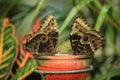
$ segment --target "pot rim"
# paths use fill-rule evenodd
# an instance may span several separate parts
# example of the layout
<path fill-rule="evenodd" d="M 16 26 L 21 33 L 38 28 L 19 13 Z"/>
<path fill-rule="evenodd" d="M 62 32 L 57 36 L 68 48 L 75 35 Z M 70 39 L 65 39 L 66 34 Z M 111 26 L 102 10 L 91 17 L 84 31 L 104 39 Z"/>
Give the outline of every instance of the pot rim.
<path fill-rule="evenodd" d="M 38 60 L 51 60 L 49 59 L 54 60 L 67 60 L 71 59 L 69 60 L 74 59 L 92 59 L 93 58 L 93 54 L 85 54 L 73 55 L 73 51 L 67 50 L 65 51 L 58 51 L 56 52 L 57 54 L 58 55 L 48 56 L 34 55 L 34 58 Z"/>

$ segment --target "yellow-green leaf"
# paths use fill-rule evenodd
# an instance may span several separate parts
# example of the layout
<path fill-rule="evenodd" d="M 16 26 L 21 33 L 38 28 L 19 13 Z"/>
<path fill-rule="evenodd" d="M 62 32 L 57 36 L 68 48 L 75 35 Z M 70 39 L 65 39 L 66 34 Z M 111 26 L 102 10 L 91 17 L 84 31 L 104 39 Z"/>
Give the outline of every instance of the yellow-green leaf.
<path fill-rule="evenodd" d="M 0 80 L 6 80 L 8 77 L 14 62 L 17 55 L 18 50 L 17 47 L 17 40 L 15 38 L 14 34 L 15 30 L 13 25 L 8 23 L 9 24 L 6 24 L 2 26 L 2 24 L 0 24 Z"/>
<path fill-rule="evenodd" d="M 35 70 L 37 68 L 37 64 L 35 60 L 33 59 L 32 59 L 28 61 L 23 68 L 22 68 L 9 80 L 22 80 Z"/>

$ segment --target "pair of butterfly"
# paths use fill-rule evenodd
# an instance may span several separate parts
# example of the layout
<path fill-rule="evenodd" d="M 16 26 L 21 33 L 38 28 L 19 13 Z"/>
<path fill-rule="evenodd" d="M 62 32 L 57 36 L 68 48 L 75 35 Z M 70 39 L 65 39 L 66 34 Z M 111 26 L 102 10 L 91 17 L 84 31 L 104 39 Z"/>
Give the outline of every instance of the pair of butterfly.
<path fill-rule="evenodd" d="M 44 22 L 40 27 L 39 30 L 26 41 L 25 46 L 26 51 L 27 51 L 34 54 L 39 55 L 54 55 L 56 51 L 57 45 L 58 40 L 59 36 L 58 26 L 56 20 L 53 15 L 49 14 Z M 103 38 L 98 32 L 92 29 L 87 24 L 81 17 L 77 17 L 74 21 L 72 25 L 72 29 L 70 33 L 70 39 L 72 48 L 74 53 L 73 53 L 74 55 L 83 54 L 87 54 L 92 53 L 94 52 L 102 46 Z"/>

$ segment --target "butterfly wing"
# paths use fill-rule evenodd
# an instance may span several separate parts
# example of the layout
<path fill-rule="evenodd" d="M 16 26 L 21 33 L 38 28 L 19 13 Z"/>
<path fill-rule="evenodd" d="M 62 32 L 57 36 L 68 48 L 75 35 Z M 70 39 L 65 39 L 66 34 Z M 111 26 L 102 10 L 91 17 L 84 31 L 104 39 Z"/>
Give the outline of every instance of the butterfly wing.
<path fill-rule="evenodd" d="M 81 44 L 80 40 L 85 33 L 89 30 L 91 29 L 81 17 L 77 17 L 74 21 L 72 27 L 72 29 L 70 33 L 70 39 L 72 48 L 74 52 L 74 54 L 87 53 L 86 50 L 87 49 L 91 47 L 87 44 Z"/>
<path fill-rule="evenodd" d="M 44 28 L 42 28 L 45 33 L 47 33 L 48 38 L 51 46 L 52 46 L 52 52 L 55 52 L 56 50 L 58 39 L 59 35 L 58 26 L 55 18 L 53 17 L 55 16 L 49 15 L 48 16 L 46 20 L 42 26 Z"/>
<path fill-rule="evenodd" d="M 87 44 L 89 44 L 93 52 L 94 52 L 101 47 L 102 47 L 103 43 L 103 36 L 102 38 L 101 34 L 94 30 L 89 30 L 91 31 L 86 32 L 82 39 L 81 38 L 81 43 L 86 44 L 85 39 L 83 42 L 83 40 L 87 34 L 89 36 L 89 40 L 88 40 Z"/>
<path fill-rule="evenodd" d="M 87 23 L 80 17 L 79 17 L 75 19 L 73 23 L 72 29 L 70 35 L 70 39 L 72 48 L 74 52 L 74 54 L 87 54 L 92 53 L 97 50 L 97 49 L 101 47 L 102 42 L 102 38 L 100 34 L 87 25 Z M 98 44 L 99 43 L 101 44 Z"/>
<path fill-rule="evenodd" d="M 39 44 L 39 51 L 37 52 L 42 53 L 40 52 L 44 53 L 48 53 L 48 55 L 52 55 L 56 52 L 56 48 L 58 40 L 59 32 L 58 33 L 58 28 L 56 20 L 54 17 L 55 16 L 50 15 L 49 14 L 44 22 L 45 23 L 41 26 L 41 30 L 38 32 L 44 31 L 42 32 L 46 33 L 47 36 L 45 37 L 48 37 L 48 41 L 46 43 L 42 43 L 42 41 L 40 46 Z M 44 47 L 44 52 L 43 50 Z"/>
<path fill-rule="evenodd" d="M 57 23 L 54 17 L 55 16 L 49 15 L 48 15 L 42 26 L 40 28 L 27 42 L 25 45 L 25 46 L 27 50 L 28 51 L 29 51 L 37 55 L 53 55 L 55 53 L 58 39 L 58 35 L 59 33 L 58 32 Z"/>

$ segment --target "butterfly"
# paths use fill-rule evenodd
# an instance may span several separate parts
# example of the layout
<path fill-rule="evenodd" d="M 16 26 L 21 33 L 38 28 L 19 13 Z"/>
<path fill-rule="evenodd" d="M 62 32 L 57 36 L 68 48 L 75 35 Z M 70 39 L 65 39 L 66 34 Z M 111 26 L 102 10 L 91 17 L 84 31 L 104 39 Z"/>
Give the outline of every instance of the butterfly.
<path fill-rule="evenodd" d="M 70 33 L 70 39 L 71 45 L 75 55 L 80 54 L 90 54 L 94 52 L 100 48 L 101 46 L 102 48 L 103 42 L 103 38 L 100 33 L 90 27 L 84 20 L 85 19 L 80 18 L 82 17 L 78 17 L 73 21 L 72 28 L 72 29 Z"/>
<path fill-rule="evenodd" d="M 42 55 L 40 56 L 49 55 L 47 56 L 51 55 L 55 55 L 53 54 L 57 51 L 56 50 L 58 39 L 59 34 L 58 30 L 58 26 L 55 18 L 53 15 L 49 14 L 44 21 L 44 22 L 40 27 L 38 31 L 37 31 L 32 35 L 30 35 L 30 36 L 27 40 L 25 44 L 24 43 L 25 50 L 35 55 Z"/>

